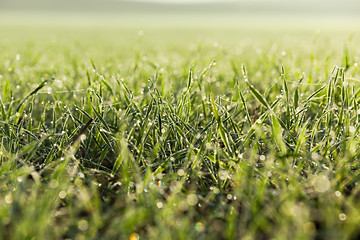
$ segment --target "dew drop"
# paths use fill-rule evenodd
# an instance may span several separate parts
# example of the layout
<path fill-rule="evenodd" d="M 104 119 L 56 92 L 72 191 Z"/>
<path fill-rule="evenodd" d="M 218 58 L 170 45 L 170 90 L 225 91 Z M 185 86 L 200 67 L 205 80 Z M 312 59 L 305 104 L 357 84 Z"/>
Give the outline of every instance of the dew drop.
<path fill-rule="evenodd" d="M 346 214 L 342 213 L 340 213 L 339 216 L 339 220 L 341 221 L 345 221 L 347 217 Z"/>
<path fill-rule="evenodd" d="M 5 196 L 5 201 L 7 204 L 11 204 L 13 202 L 13 198 L 12 194 L 9 194 Z"/>
<path fill-rule="evenodd" d="M 64 199 L 66 196 L 68 194 L 64 191 L 60 191 L 62 192 L 58 192 L 60 193 L 58 194 L 60 199 Z"/>
<path fill-rule="evenodd" d="M 196 194 L 189 194 L 187 197 L 187 203 L 191 206 L 193 206 L 197 204 L 198 202 L 198 198 Z"/>

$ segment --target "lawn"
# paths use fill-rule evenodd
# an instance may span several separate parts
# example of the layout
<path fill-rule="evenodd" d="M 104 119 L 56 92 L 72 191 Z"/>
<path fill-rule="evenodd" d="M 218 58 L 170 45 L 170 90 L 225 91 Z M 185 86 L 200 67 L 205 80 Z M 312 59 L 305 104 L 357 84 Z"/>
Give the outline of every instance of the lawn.
<path fill-rule="evenodd" d="M 231 24 L 214 21 L 210 24 L 197 23 L 197 18 L 161 24 L 160 18 L 151 24 L 144 19 L 127 24 L 124 17 L 115 22 L 105 16 L 103 22 L 95 22 L 91 17 L 76 21 L 50 20 L 43 16 L 26 21 L 4 14 L 0 19 L 0 239 L 312 239 L 358 239 L 360 235 L 360 149 L 360 107 L 360 69 L 359 30 L 353 22 L 313 23 L 309 20 L 304 24 L 298 21 L 284 24 L 280 18 L 272 22 L 266 22 L 266 16 L 259 20 L 242 18 Z"/>

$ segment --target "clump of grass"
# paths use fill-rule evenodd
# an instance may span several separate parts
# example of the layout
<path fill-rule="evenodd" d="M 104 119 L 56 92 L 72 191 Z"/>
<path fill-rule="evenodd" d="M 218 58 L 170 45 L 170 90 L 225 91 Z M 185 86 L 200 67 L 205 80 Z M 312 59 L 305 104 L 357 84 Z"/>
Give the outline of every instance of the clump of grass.
<path fill-rule="evenodd" d="M 330 72 L 311 55 L 311 66 L 300 66 L 301 70 L 291 65 L 299 59 L 285 59 L 268 47 L 269 55 L 246 55 L 240 64 L 236 54 L 226 53 L 226 48 L 220 49 L 214 61 L 210 45 L 206 45 L 195 54 L 206 55 L 196 64 L 184 53 L 183 58 L 173 62 L 161 63 L 161 56 L 145 57 L 146 49 L 140 49 L 134 58 L 120 67 L 107 65 L 106 58 L 92 58 L 88 60 L 75 53 L 72 62 L 56 61 L 53 72 L 47 64 L 44 68 L 37 68 L 36 48 L 26 53 L 25 60 L 17 61 L 3 69 L 1 101 L 0 150 L 0 234 L 3 239 L 49 238 L 190 239 L 268 239 L 356 239 L 360 234 L 358 224 L 360 220 L 359 196 L 359 115 L 358 104 L 360 97 L 357 80 L 358 66 L 353 64 L 349 48 L 345 49 L 344 67 L 336 66 Z M 300 54 L 300 59 L 308 58 L 295 49 L 288 49 L 289 54 Z M 62 47 L 65 52 L 74 50 L 75 46 Z M 317 69 L 317 73 L 302 74 L 309 69 Z"/>

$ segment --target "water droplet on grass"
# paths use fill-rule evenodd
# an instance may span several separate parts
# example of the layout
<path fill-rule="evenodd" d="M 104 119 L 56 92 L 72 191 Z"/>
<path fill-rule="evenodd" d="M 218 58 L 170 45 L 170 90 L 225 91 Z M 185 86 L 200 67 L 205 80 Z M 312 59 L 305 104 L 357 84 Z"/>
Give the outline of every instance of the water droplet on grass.
<path fill-rule="evenodd" d="M 191 206 L 193 206 L 197 204 L 198 202 L 198 198 L 196 194 L 189 194 L 187 197 L 187 203 Z"/>
<path fill-rule="evenodd" d="M 83 219 L 84 220 L 80 220 L 78 224 L 78 226 L 79 230 L 84 231 L 86 231 L 87 230 L 89 226 L 88 221 L 87 221 Z"/>
<path fill-rule="evenodd" d="M 340 197 L 342 195 L 340 191 L 336 191 L 335 194 L 336 197 Z"/>
<path fill-rule="evenodd" d="M 12 194 L 9 194 L 5 196 L 5 201 L 7 204 L 11 204 L 13 202 L 13 198 Z"/>
<path fill-rule="evenodd" d="M 339 220 L 341 221 L 345 221 L 347 217 L 346 214 L 342 213 L 340 213 L 339 216 Z"/>
<path fill-rule="evenodd" d="M 159 202 L 157 202 L 157 208 L 161 209 L 162 207 L 163 209 L 163 203 Z"/>
<path fill-rule="evenodd" d="M 177 173 L 179 176 L 183 176 L 185 173 L 186 172 L 182 169 L 179 169 L 177 172 Z"/>
<path fill-rule="evenodd" d="M 317 176 L 313 179 L 312 183 L 315 189 L 315 191 L 320 192 L 326 192 L 330 187 L 330 182 L 327 176 L 323 175 L 321 176 Z"/>
<path fill-rule="evenodd" d="M 64 199 L 66 197 L 67 193 L 65 191 L 61 191 L 61 193 L 60 191 L 58 195 L 60 199 Z"/>

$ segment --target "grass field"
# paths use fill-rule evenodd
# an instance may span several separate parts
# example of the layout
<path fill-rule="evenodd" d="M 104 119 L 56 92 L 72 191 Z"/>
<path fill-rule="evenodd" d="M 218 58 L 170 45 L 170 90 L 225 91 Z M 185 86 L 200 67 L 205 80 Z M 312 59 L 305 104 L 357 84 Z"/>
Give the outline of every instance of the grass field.
<path fill-rule="evenodd" d="M 353 22 L 284 23 L 280 18 L 275 23 L 262 20 L 250 26 L 245 18 L 232 25 L 214 21 L 212 25 L 182 23 L 175 26 L 169 23 L 151 25 L 134 22 L 130 26 L 122 22 L 108 24 L 82 20 L 70 26 L 62 20 L 48 22 L 44 17 L 17 22 L 7 14 L 0 16 L 0 116 L 0 239 L 311 239 L 358 239 L 360 235 L 360 150 L 359 102 L 360 34 Z"/>

